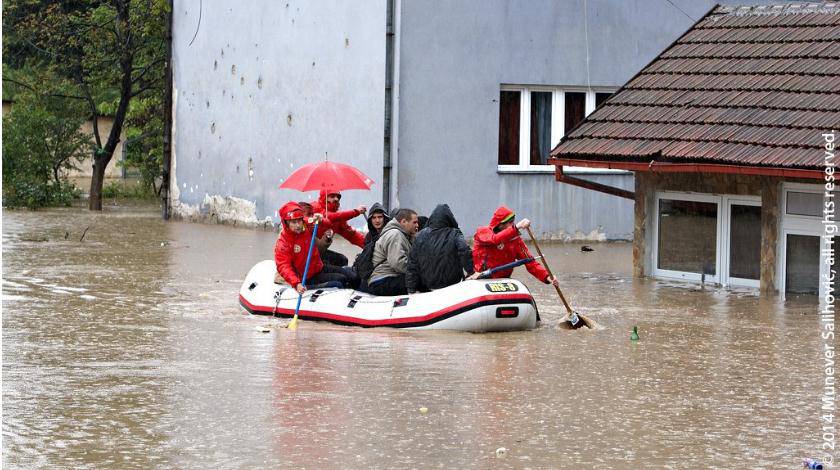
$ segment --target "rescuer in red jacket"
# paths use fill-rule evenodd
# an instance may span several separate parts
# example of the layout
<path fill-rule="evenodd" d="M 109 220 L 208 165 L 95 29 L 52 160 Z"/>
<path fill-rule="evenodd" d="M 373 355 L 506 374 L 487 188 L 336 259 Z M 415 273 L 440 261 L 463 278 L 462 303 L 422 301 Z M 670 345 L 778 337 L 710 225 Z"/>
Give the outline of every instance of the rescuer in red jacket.
<path fill-rule="evenodd" d="M 308 226 L 304 219 L 304 213 L 299 204 L 295 202 L 289 202 L 280 208 L 279 213 L 283 227 L 275 245 L 275 260 L 277 271 L 282 277 L 287 282 L 301 294 L 307 289 L 302 282 L 302 278 L 312 235 L 312 227 Z M 339 281 L 346 287 L 358 288 L 358 277 L 351 269 L 324 264 L 317 249 L 313 249 L 307 274 L 306 284 L 310 285 L 333 281 Z M 319 214 L 315 214 L 314 219 L 319 220 L 323 217 Z"/>
<path fill-rule="evenodd" d="M 519 230 L 530 226 L 530 220 L 524 219 L 514 224 L 515 215 L 513 211 L 504 206 L 500 206 L 494 213 L 489 225 L 478 228 L 474 236 L 473 259 L 475 272 L 479 272 L 496 267 L 518 260 L 533 257 L 520 236 Z M 553 283 L 557 286 L 557 280 L 551 276 L 543 266 L 536 261 L 525 264 L 527 269 L 534 277 L 547 284 Z M 512 274 L 513 268 L 494 273 L 491 278 L 508 278 Z"/>
<path fill-rule="evenodd" d="M 326 190 L 321 190 L 318 200 L 312 203 L 312 208 L 315 213 L 320 213 L 326 217 L 329 221 L 329 226 L 322 232 L 319 226 L 319 238 L 324 233 L 330 237 L 333 235 L 326 231 L 331 230 L 337 234 L 342 236 L 352 244 L 362 248 L 364 247 L 364 234 L 355 230 L 347 224 L 347 221 L 360 215 L 364 215 L 367 209 L 364 205 L 351 210 L 345 211 L 339 211 L 340 205 L 341 194 L 337 192 L 330 192 Z"/>

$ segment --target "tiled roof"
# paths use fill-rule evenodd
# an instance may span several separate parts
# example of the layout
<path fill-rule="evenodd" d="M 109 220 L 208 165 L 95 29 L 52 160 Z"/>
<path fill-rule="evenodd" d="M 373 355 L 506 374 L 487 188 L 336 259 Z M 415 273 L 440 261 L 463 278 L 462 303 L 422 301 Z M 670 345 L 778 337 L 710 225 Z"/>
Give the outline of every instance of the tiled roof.
<path fill-rule="evenodd" d="M 703 18 L 562 140 L 552 152 L 553 157 L 587 160 L 650 162 L 712 163 L 813 169 L 823 164 L 821 132 L 840 129 L 840 2 L 825 2 L 743 7 L 719 6 Z"/>

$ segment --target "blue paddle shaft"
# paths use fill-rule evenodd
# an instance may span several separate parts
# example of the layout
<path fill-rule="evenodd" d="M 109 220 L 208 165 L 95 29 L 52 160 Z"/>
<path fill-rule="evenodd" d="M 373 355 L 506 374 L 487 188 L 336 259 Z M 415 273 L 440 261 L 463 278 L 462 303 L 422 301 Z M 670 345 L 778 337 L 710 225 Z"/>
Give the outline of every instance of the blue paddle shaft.
<path fill-rule="evenodd" d="M 310 242 L 309 249 L 306 260 L 305 267 L 301 281 L 300 285 L 306 286 L 306 280 L 312 256 L 312 252 L 317 234 L 318 223 L 317 219 L 314 225 L 312 236 Z M 302 299 L 302 293 L 299 293 L 299 296 L 294 314 L 295 318 L 297 316 L 299 311 Z"/>
<path fill-rule="evenodd" d="M 492 275 L 497 272 L 505 270 L 510 269 L 529 263 L 535 260 L 535 258 L 529 257 L 530 258 L 520 259 L 488 270 L 482 271 L 478 279 L 486 278 Z"/>

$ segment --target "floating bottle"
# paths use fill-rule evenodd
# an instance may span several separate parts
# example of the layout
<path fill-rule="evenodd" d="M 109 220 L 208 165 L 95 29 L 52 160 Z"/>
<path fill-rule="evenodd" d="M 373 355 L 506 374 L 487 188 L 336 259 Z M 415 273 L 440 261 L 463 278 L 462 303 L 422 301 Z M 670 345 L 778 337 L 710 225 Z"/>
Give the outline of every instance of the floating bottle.
<path fill-rule="evenodd" d="M 807 458 L 806 457 L 803 461 L 803 467 L 808 469 L 811 470 L 823 470 L 824 467 L 822 463 L 815 459 Z"/>
<path fill-rule="evenodd" d="M 638 341 L 639 339 L 638 331 L 637 330 L 637 326 L 634 326 L 630 338 L 631 341 Z"/>

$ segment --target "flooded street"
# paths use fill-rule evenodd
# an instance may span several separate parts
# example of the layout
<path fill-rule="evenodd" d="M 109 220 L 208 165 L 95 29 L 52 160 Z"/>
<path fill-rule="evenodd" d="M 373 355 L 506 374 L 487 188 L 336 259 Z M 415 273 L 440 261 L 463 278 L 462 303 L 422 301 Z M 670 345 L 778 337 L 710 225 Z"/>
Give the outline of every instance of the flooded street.
<path fill-rule="evenodd" d="M 574 244 L 542 247 L 571 305 L 603 326 L 601 331 L 570 331 L 554 329 L 564 310 L 553 290 L 536 282 L 522 267 L 516 273 L 533 291 L 544 323 L 534 332 L 479 334 L 353 328 L 302 321 L 297 331 L 273 328 L 270 333 L 259 333 L 258 326 L 283 322 L 244 314 L 237 297 L 242 278 L 255 262 L 273 257 L 274 232 L 162 221 L 155 207 L 129 204 L 94 214 L 78 208 L 3 213 L 3 458 L 5 468 L 505 468 L 796 468 L 820 447 L 819 416 L 822 364 L 816 305 L 803 298 L 785 305 L 753 295 L 631 278 L 631 246 L 626 243 L 591 244 L 595 251 L 586 253 Z M 633 325 L 638 325 L 640 342 L 628 341 Z"/>

